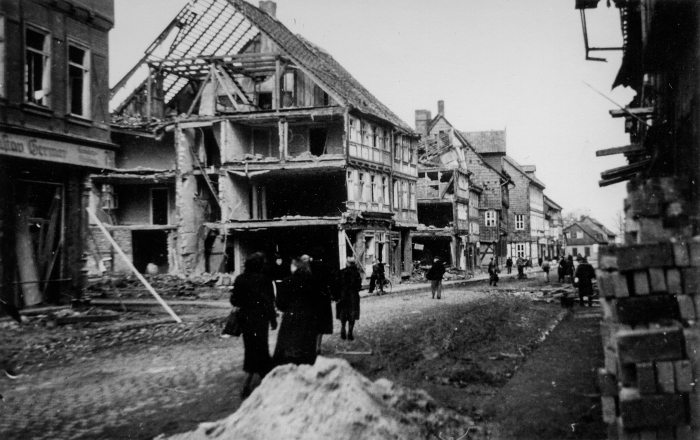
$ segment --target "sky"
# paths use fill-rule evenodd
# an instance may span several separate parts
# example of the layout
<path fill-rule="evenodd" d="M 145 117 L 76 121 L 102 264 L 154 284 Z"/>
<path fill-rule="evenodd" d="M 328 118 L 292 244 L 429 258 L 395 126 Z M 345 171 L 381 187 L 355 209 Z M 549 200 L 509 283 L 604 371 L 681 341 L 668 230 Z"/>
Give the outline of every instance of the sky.
<path fill-rule="evenodd" d="M 629 144 L 629 137 L 624 132 L 624 119 L 612 119 L 607 111 L 618 107 L 606 97 L 623 106 L 630 102 L 635 93 L 629 89 L 611 87 L 621 62 L 621 51 L 599 52 L 590 55 L 606 58 L 607 62 L 586 61 L 579 11 L 574 9 L 575 0 L 381 0 L 277 0 L 277 18 L 289 28 L 327 51 L 372 93 L 410 126 L 414 126 L 415 109 L 426 109 L 437 114 L 437 100 L 445 100 L 445 115 L 452 125 L 463 131 L 507 130 L 507 153 L 522 165 L 536 165 L 538 178 L 546 184 L 545 193 L 566 210 L 591 215 L 615 231 L 615 217 L 622 210 L 625 191 L 625 183 L 599 188 L 600 172 L 627 164 L 622 155 L 596 158 L 594 151 Z M 188 0 L 115 0 L 116 24 L 110 35 L 110 84 L 114 84 L 136 64 L 150 44 L 185 5 Z M 587 11 L 589 44 L 595 47 L 620 47 L 622 43 L 618 10 L 601 1 L 598 9 Z"/>

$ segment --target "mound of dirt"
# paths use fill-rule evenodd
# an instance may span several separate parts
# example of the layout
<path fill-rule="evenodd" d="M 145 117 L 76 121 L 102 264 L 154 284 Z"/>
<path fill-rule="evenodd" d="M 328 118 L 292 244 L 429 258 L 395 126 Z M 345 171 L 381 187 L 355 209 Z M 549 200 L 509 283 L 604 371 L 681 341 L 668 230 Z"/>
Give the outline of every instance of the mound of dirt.
<path fill-rule="evenodd" d="M 213 423 L 203 423 L 194 431 L 173 436 L 167 440 L 256 439 L 270 439 L 274 438 L 316 440 L 335 439 L 339 440 L 453 438 L 482 438 L 484 433 L 472 420 L 453 411 L 438 407 L 433 399 L 425 391 L 405 389 L 383 378 L 373 382 L 357 372 L 344 360 L 319 357 L 313 366 L 284 365 L 273 370 L 236 412 L 227 418 Z"/>

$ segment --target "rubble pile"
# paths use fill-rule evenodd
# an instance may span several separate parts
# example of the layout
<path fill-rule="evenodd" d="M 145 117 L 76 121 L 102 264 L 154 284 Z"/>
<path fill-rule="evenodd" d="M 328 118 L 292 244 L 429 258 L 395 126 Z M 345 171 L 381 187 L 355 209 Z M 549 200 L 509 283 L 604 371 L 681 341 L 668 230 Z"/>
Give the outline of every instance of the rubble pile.
<path fill-rule="evenodd" d="M 249 439 L 271 439 L 275 438 L 315 440 L 334 439 L 338 440 L 446 438 L 484 438 L 484 428 L 475 426 L 474 421 L 451 410 L 439 408 L 434 400 L 424 391 L 405 389 L 384 378 L 373 382 L 357 372 L 344 360 L 319 357 L 314 366 L 302 366 L 286 365 L 274 369 L 236 412 L 227 418 L 213 423 L 203 423 L 194 431 L 173 436 L 168 440 Z M 164 435 L 157 438 L 164 440 Z"/>
<path fill-rule="evenodd" d="M 558 287 L 552 287 L 533 290 L 532 288 L 510 288 L 498 289 L 499 292 L 517 297 L 521 297 L 541 302 L 550 302 L 557 301 L 563 297 L 574 297 L 577 293 L 575 288 L 569 284 L 565 284 Z"/>
<path fill-rule="evenodd" d="M 219 288 L 225 288 L 232 285 L 234 277 L 228 274 L 214 274 L 205 273 L 186 277 L 182 275 L 147 275 L 146 278 L 152 286 L 163 297 L 179 297 L 195 299 L 222 293 Z M 90 279 L 86 290 L 94 296 L 108 297 L 114 295 L 121 297 L 149 297 L 150 294 L 136 276 L 131 275 L 123 276 L 107 276 Z"/>

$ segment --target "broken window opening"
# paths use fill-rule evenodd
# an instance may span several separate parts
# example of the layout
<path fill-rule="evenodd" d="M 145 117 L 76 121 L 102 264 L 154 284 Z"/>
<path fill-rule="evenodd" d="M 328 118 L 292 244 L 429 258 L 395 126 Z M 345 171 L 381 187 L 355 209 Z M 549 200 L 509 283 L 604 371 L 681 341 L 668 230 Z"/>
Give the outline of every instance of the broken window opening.
<path fill-rule="evenodd" d="M 25 59 L 25 95 L 27 102 L 42 106 L 48 107 L 49 103 L 48 98 L 50 86 L 50 35 L 46 32 L 31 28 L 27 28 L 25 35 L 25 44 L 26 48 Z"/>
<path fill-rule="evenodd" d="M 132 241 L 133 263 L 137 270 L 142 273 L 146 273 L 149 264 L 155 265 L 158 269 L 158 273 L 166 273 L 169 271 L 168 256 L 168 232 L 160 230 L 136 230 L 132 232 Z"/>
<path fill-rule="evenodd" d="M 73 115 L 80 116 L 86 118 L 90 117 L 90 51 L 73 44 L 69 44 L 68 53 L 69 68 L 68 69 L 68 88 L 69 112 Z"/>
<path fill-rule="evenodd" d="M 272 94 L 271 92 L 257 92 L 257 105 L 260 109 L 267 110 L 272 109 L 272 105 L 273 101 Z"/>
<path fill-rule="evenodd" d="M 328 131 L 324 128 L 313 128 L 309 130 L 309 149 L 310 153 L 314 156 L 320 156 L 327 153 L 326 152 L 327 137 Z"/>
<path fill-rule="evenodd" d="M 151 188 L 151 224 L 156 225 L 169 225 L 169 189 L 165 188 Z"/>
<path fill-rule="evenodd" d="M 282 107 L 292 107 L 296 105 L 296 81 L 295 72 L 286 72 L 283 77 L 282 92 Z"/>

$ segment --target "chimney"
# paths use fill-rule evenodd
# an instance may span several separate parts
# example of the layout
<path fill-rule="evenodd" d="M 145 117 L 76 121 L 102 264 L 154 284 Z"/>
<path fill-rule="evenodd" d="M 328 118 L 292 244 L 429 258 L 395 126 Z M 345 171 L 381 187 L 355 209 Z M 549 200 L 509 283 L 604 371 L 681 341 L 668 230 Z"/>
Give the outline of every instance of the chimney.
<path fill-rule="evenodd" d="M 415 128 L 417 133 L 422 136 L 428 136 L 428 129 L 431 119 L 431 112 L 427 110 L 415 110 Z"/>
<path fill-rule="evenodd" d="M 261 0 L 259 3 L 259 9 L 260 9 L 265 12 L 269 15 L 273 17 L 276 17 L 276 11 L 277 7 L 276 2 L 269 0 Z"/>
<path fill-rule="evenodd" d="M 536 171 L 536 166 L 534 165 L 522 165 L 521 168 L 528 174 L 534 174 Z"/>
<path fill-rule="evenodd" d="M 439 100 L 438 103 L 438 115 L 445 116 L 444 107 L 444 102 L 443 100 Z"/>

